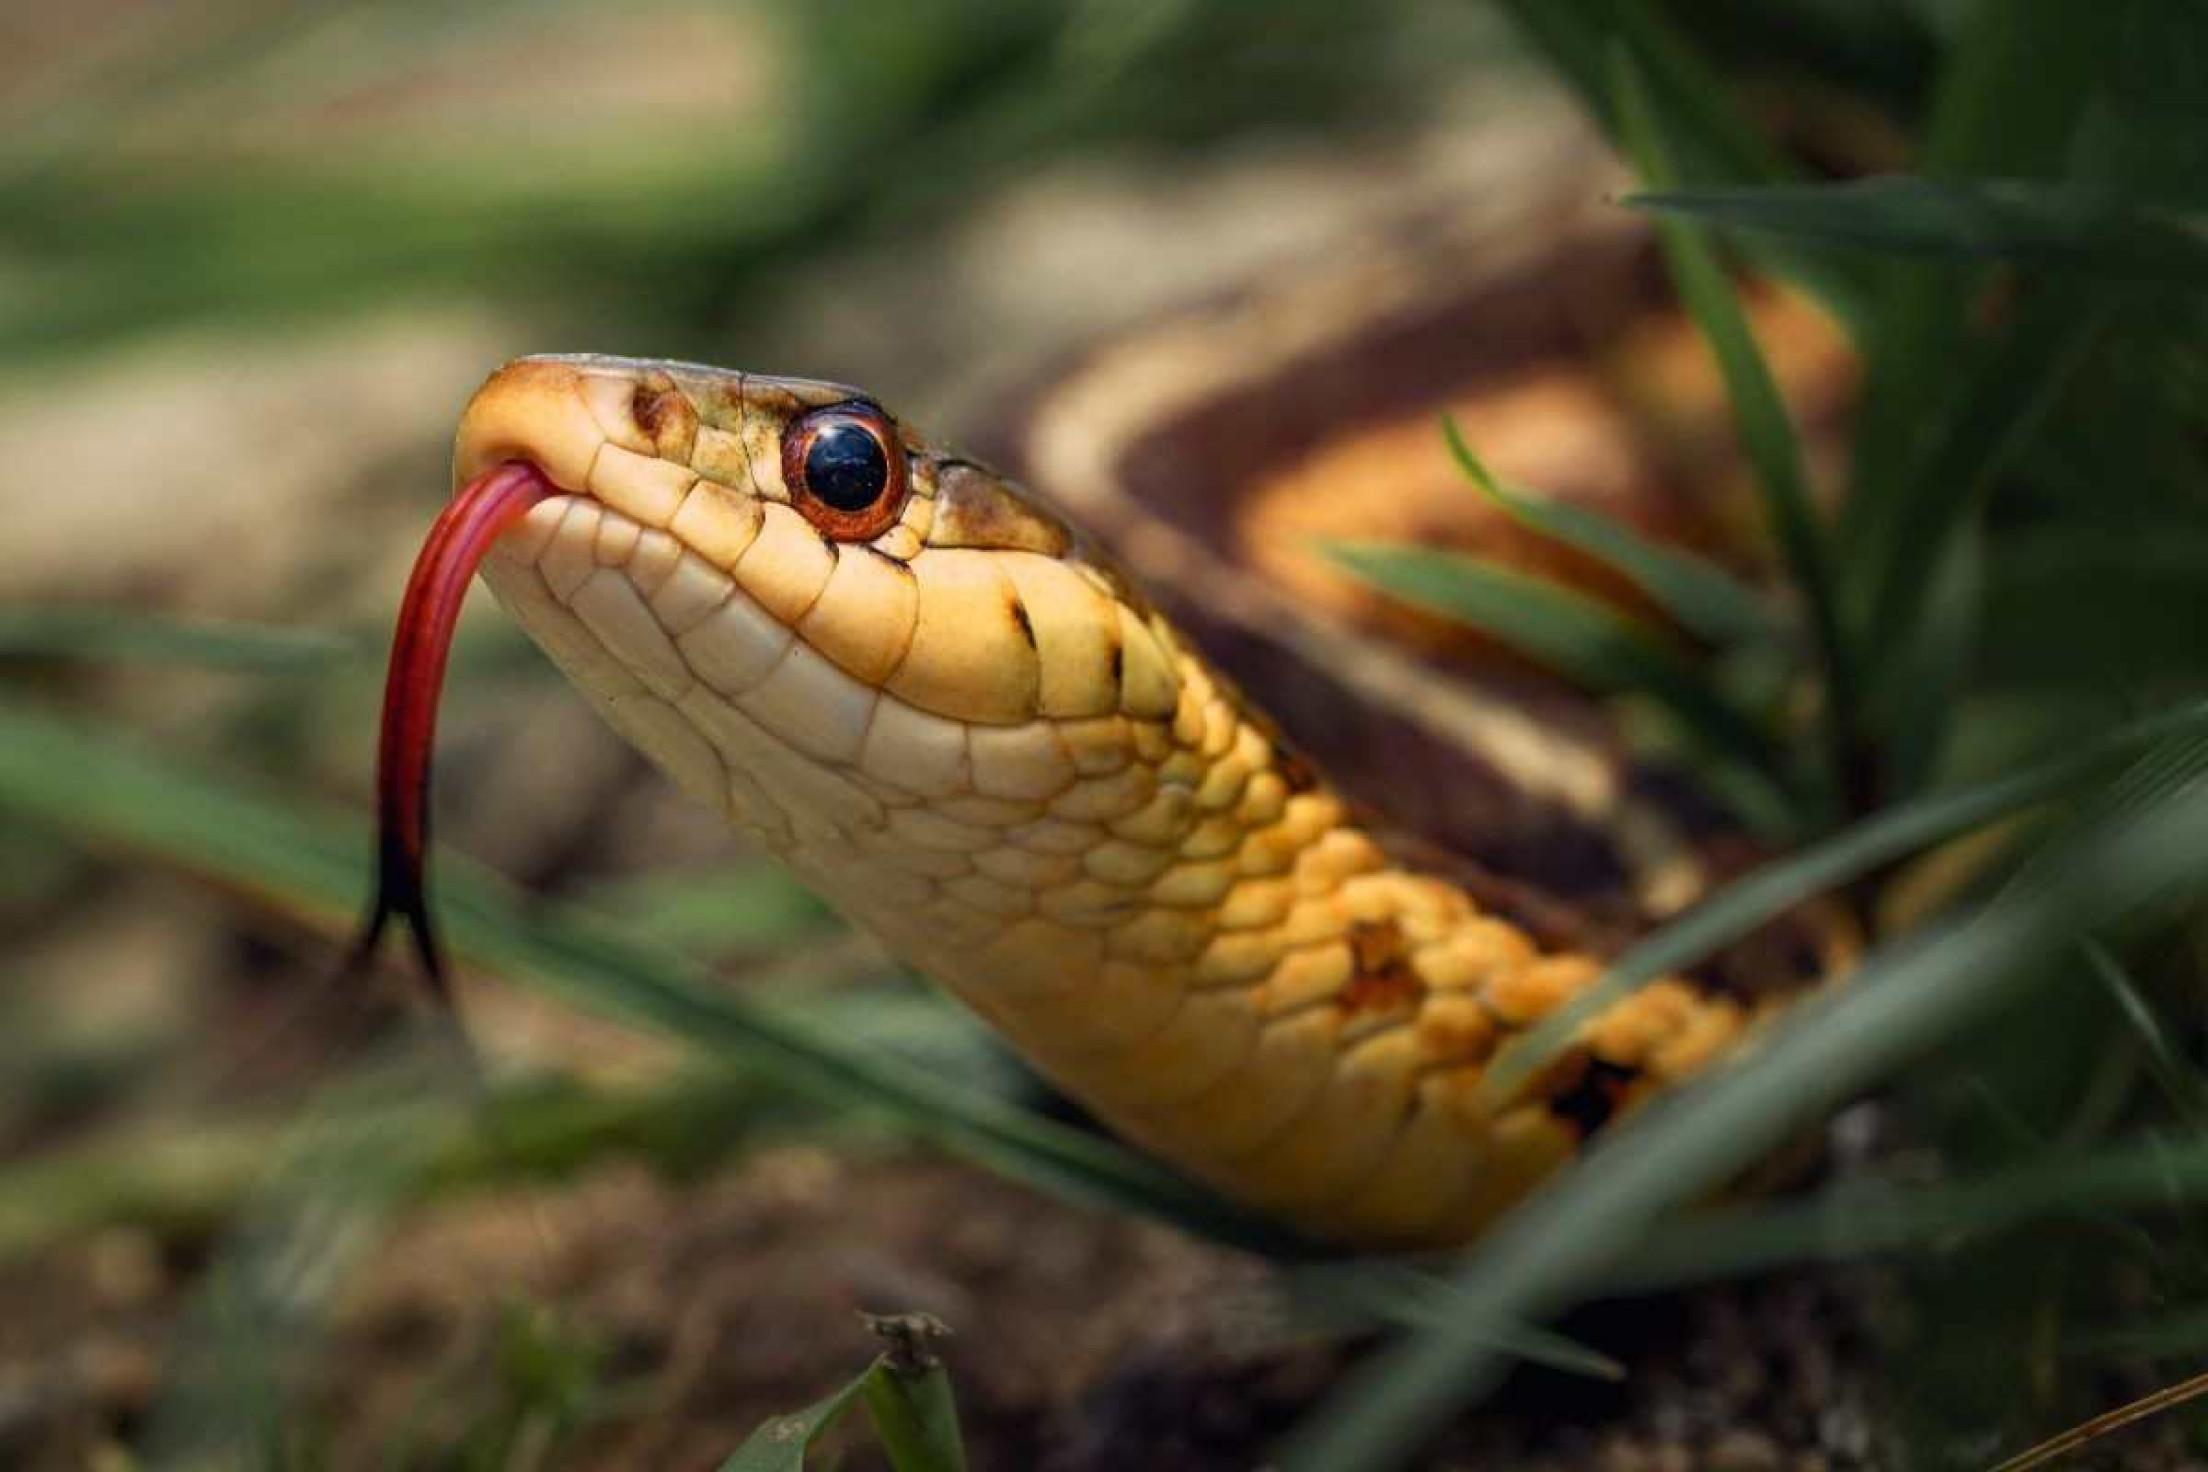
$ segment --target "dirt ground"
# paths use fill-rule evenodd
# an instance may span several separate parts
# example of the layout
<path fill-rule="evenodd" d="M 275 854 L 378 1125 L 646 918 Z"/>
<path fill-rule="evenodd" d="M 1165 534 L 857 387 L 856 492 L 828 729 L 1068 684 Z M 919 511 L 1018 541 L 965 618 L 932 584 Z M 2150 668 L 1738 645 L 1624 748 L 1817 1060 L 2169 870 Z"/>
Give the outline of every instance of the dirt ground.
<path fill-rule="evenodd" d="M 1156 1227 L 1062 1207 L 1000 1180 L 934 1160 L 845 1157 L 797 1144 L 764 1151 L 704 1181 L 673 1185 L 634 1165 L 610 1162 L 559 1188 L 503 1191 L 414 1213 L 379 1248 L 340 1299 L 326 1345 L 301 1344 L 286 1364 L 337 1468 L 390 1466 L 395 1427 L 412 1427 L 422 1447 L 461 1444 L 499 1414 L 496 1387 L 520 1376 L 573 1374 L 585 1387 L 570 1405 L 548 1396 L 512 1429 L 518 1466 L 710 1468 L 766 1417 L 807 1403 L 850 1376 L 872 1352 L 860 1310 L 924 1309 L 955 1328 L 945 1349 L 977 1469 L 1248 1468 L 1356 1353 L 1293 1326 L 1265 1269 Z M 1800 1280 L 1591 1312 L 1572 1328 L 1625 1361 L 1629 1378 L 1615 1386 L 1527 1370 L 1423 1463 L 1435 1468 L 1800 1470 L 1873 1466 L 1860 1291 Z M 0 1449 L 28 1469 L 113 1465 L 115 1442 L 142 1428 L 162 1385 L 200 1253 L 127 1226 L 108 1230 L 0 1276 L 10 1315 L 0 1342 Z M 853 1466 L 873 1465 L 861 1436 L 846 1436 Z M 544 1364 L 519 1372 L 512 1361 L 531 1350 Z"/>

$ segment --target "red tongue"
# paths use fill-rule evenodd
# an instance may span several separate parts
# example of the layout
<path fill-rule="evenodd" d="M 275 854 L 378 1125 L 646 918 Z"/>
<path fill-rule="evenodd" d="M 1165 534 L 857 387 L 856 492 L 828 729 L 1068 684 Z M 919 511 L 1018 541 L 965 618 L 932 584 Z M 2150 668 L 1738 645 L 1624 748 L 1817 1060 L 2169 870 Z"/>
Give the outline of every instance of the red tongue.
<path fill-rule="evenodd" d="M 438 998 L 450 1005 L 450 988 L 426 901 L 430 785 L 436 716 L 453 633 L 471 578 L 496 537 L 556 489 L 535 465 L 507 461 L 470 482 L 451 499 L 429 533 L 413 567 L 395 629 L 384 697 L 377 774 L 379 840 L 376 895 L 353 948 L 354 963 L 365 961 L 394 914 L 410 929 L 420 961 Z"/>

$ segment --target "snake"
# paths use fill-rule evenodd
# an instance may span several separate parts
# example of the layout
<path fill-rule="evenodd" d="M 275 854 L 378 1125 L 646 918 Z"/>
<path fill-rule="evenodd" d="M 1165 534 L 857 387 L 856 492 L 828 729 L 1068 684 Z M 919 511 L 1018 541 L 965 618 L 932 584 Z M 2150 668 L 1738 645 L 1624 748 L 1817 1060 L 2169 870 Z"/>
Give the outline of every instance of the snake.
<path fill-rule="evenodd" d="M 1830 973 L 1819 961 L 1663 976 L 1588 1017 L 1561 1057 L 1504 1092 L 1488 1078 L 1497 1054 L 1601 977 L 1619 916 L 1675 913 L 1711 882 L 1688 816 L 1643 792 L 1614 734 L 1495 650 L 1427 649 L 1320 586 L 1267 575 L 1264 550 L 1225 555 L 1204 534 L 1206 484 L 1271 476 L 1277 513 L 1318 453 L 1311 438 L 1281 459 L 1282 383 L 1317 405 L 1387 400 L 1382 371 L 1315 366 L 1397 309 L 1378 354 L 1399 379 L 1420 373 L 1407 305 L 1426 268 L 1366 255 L 1289 293 L 1238 298 L 1087 359 L 1022 418 L 989 459 L 950 449 L 861 389 L 650 358 L 548 354 L 507 362 L 467 403 L 455 436 L 453 497 L 418 560 L 391 669 L 384 744 L 382 918 L 408 917 L 434 974 L 442 975 L 422 893 L 431 721 L 457 601 L 474 573 L 614 730 L 912 968 L 955 996 L 1105 1127 L 1239 1204 L 1327 1245 L 1403 1250 L 1463 1244 L 1624 1118 L 1727 1058 Z M 1564 269 L 1578 290 L 1606 268 L 1640 297 L 1646 243 L 1603 238 L 1568 270 L 1524 252 L 1479 272 L 1445 250 L 1467 322 L 1525 313 L 1525 269 Z M 1413 821 L 1390 819 L 1336 770 L 1377 723 L 1389 732 L 1381 767 L 1419 797 Z M 1475 381 L 1476 397 L 1518 392 L 1523 332 Z M 1274 364 L 1272 398 L 1249 397 L 1246 368 Z M 1252 693 L 1263 668 L 1291 723 Z"/>

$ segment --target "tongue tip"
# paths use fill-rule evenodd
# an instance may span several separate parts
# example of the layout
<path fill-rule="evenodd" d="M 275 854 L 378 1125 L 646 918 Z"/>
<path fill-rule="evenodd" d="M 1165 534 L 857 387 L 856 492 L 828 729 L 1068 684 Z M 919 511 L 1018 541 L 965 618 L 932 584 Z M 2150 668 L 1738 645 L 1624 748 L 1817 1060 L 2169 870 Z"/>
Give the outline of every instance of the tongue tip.
<path fill-rule="evenodd" d="M 443 948 L 428 904 L 426 885 L 426 856 L 409 848 L 387 829 L 379 838 L 374 902 L 352 946 L 355 958 L 365 965 L 387 927 L 395 918 L 410 937 L 423 980 L 437 1006 L 449 1012 L 457 1007 Z"/>

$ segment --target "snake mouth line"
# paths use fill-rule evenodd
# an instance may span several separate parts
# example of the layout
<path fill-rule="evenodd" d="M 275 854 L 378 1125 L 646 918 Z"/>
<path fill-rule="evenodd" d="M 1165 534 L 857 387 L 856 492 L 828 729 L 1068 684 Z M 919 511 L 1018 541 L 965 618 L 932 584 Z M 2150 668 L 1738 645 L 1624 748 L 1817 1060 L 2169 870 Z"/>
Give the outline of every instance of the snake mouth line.
<path fill-rule="evenodd" d="M 450 500 L 432 527 L 414 563 L 396 622 L 382 710 L 376 783 L 378 824 L 376 889 L 351 954 L 355 965 L 366 960 L 394 916 L 410 931 L 424 974 L 438 999 L 449 1007 L 453 1001 L 448 974 L 425 898 L 436 720 L 455 626 L 469 585 L 490 548 L 533 507 L 560 493 L 541 468 L 527 461 L 508 461 L 475 477 Z"/>

